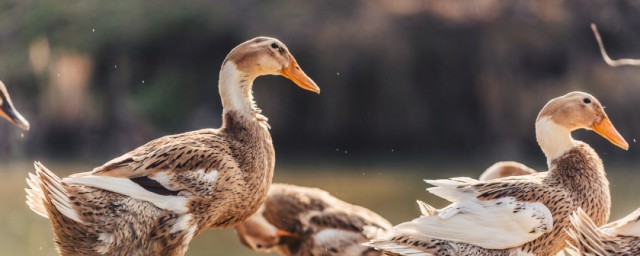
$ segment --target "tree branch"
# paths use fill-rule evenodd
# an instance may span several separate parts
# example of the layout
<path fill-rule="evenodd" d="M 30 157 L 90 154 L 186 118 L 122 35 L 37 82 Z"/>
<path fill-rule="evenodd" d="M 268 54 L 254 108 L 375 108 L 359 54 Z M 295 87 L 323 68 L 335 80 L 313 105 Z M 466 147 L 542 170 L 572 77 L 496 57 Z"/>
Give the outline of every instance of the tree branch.
<path fill-rule="evenodd" d="M 624 59 L 612 60 L 607 53 L 604 46 L 596 25 L 592 22 L 591 27 L 592 29 L 597 41 L 599 45 L 600 51 L 605 62 L 609 65 L 613 67 L 615 67 L 627 65 L 636 66 L 640 66 L 640 59 Z"/>

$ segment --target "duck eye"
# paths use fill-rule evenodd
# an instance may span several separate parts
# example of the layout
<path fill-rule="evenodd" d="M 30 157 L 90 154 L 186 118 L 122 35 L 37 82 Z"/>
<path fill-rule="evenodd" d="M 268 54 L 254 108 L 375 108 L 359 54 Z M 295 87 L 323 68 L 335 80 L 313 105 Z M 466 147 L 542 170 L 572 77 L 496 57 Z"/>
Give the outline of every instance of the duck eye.
<path fill-rule="evenodd" d="M 590 98 L 584 98 L 583 101 L 585 104 L 588 104 L 592 102 Z"/>
<path fill-rule="evenodd" d="M 275 49 L 279 48 L 278 44 L 274 43 L 272 43 L 271 46 L 271 48 Z"/>

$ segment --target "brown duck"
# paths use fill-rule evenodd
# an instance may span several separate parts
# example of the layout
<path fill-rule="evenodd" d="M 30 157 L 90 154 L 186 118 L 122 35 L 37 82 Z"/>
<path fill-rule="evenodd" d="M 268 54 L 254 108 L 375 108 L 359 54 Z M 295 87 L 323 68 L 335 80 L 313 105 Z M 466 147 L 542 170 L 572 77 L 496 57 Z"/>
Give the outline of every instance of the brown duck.
<path fill-rule="evenodd" d="M 580 207 L 598 226 L 606 223 L 609 217 L 610 205 L 609 185 L 600 158 L 590 146 L 571 137 L 571 131 L 582 128 L 593 130 L 621 148 L 627 149 L 628 145 L 612 125 L 598 100 L 589 93 L 573 92 L 549 101 L 541 111 L 536 121 L 536 138 L 547 158 L 549 171 L 527 175 L 510 177 L 481 182 L 470 178 L 457 178 L 442 180 L 426 180 L 433 186 L 428 191 L 453 203 L 431 214 L 426 214 L 412 221 L 397 225 L 387 238 L 374 240 L 369 244 L 385 252 L 406 255 L 554 255 L 563 249 L 568 236 L 564 230 L 571 227 L 569 215 Z"/>
<path fill-rule="evenodd" d="M 0 117 L 5 119 L 12 123 L 23 130 L 27 131 L 30 129 L 30 125 L 28 121 L 15 109 L 11 100 L 8 92 L 4 84 L 0 80 Z"/>
<path fill-rule="evenodd" d="M 486 181 L 494 179 L 507 177 L 514 176 L 518 176 L 532 174 L 536 173 L 536 171 L 529 167 L 523 164 L 517 162 L 511 161 L 504 161 L 502 162 L 498 162 L 494 164 L 488 168 L 483 172 L 479 178 L 479 181 Z"/>
<path fill-rule="evenodd" d="M 617 221 L 598 227 L 580 207 L 571 217 L 572 228 L 568 229 L 569 238 L 568 242 L 569 248 L 569 254 L 573 256 L 585 255 L 590 256 L 598 256 L 613 255 L 617 256 L 628 255 L 640 255 L 640 209 Z"/>
<path fill-rule="evenodd" d="M 283 75 L 304 89 L 319 93 L 320 89 L 301 69 L 292 55 L 283 43 L 274 38 L 258 37 L 243 43 L 232 50 L 224 61 L 220 72 L 219 89 L 223 107 L 223 123 L 220 129 L 205 129 L 159 138 L 114 159 L 90 172 L 75 174 L 61 180 L 41 164 L 35 163 L 36 173 L 28 178 L 27 203 L 35 212 L 51 220 L 57 250 L 64 255 L 184 255 L 191 239 L 206 229 L 230 227 L 252 215 L 265 199 L 272 180 L 275 160 L 274 150 L 266 119 L 255 105 L 252 94 L 253 81 L 260 75 Z"/>
<path fill-rule="evenodd" d="M 361 244 L 389 230 L 392 226 L 388 221 L 375 213 L 365 208 L 350 204 L 332 196 L 327 192 L 321 189 L 282 184 L 273 184 L 264 203 L 255 214 L 248 219 L 236 225 L 236 231 L 242 243 L 254 251 L 264 252 L 277 251 L 280 255 L 291 256 L 339 256 L 367 256 L 382 255 L 382 253 Z"/>

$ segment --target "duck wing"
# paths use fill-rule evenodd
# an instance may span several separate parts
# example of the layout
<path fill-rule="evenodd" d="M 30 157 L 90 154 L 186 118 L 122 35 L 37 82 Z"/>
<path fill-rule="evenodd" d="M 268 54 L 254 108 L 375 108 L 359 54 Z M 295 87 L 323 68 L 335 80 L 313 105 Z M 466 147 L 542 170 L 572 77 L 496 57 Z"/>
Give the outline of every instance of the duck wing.
<path fill-rule="evenodd" d="M 173 211 L 177 213 L 184 213 L 188 211 L 187 202 L 190 197 L 198 197 L 205 198 L 214 196 L 219 177 L 221 172 L 231 173 L 238 170 L 238 166 L 225 139 L 217 130 L 209 129 L 196 131 L 163 137 L 152 141 L 132 151 L 112 160 L 90 172 L 78 173 L 63 179 L 63 183 L 89 186 L 106 190 L 149 202 L 160 208 Z"/>
<path fill-rule="evenodd" d="M 435 186 L 428 189 L 428 191 L 453 203 L 439 211 L 434 215 L 424 215 L 412 221 L 395 226 L 393 231 L 394 235 L 401 234 L 432 239 L 439 239 L 475 245 L 487 249 L 504 249 L 516 247 L 536 239 L 543 234 L 552 230 L 553 224 L 552 215 L 549 209 L 542 203 L 523 200 L 520 190 L 526 186 L 540 188 L 539 183 L 521 178 L 512 177 L 504 180 L 500 179 L 485 183 L 469 178 L 458 178 L 438 180 L 429 180 L 425 181 Z"/>

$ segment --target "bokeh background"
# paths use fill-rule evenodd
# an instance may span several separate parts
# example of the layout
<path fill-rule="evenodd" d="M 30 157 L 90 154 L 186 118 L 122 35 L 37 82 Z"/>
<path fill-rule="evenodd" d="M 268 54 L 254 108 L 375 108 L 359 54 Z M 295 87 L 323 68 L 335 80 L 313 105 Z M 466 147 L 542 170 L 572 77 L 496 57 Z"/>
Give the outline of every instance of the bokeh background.
<path fill-rule="evenodd" d="M 29 211 L 24 202 L 24 180 L 34 160 L 40 160 L 60 175 L 89 170 L 158 136 L 221 125 L 221 107 L 217 86 L 219 66 L 230 49 L 245 40 L 262 35 L 278 37 L 288 46 L 308 75 L 323 89 L 320 96 L 302 90 L 281 77 L 265 77 L 255 80 L 255 98 L 270 120 L 277 157 L 275 181 L 320 187 L 347 201 L 365 206 L 396 223 L 419 215 L 414 200 L 419 198 L 442 207 L 446 202 L 429 196 L 421 179 L 460 176 L 476 177 L 489 165 L 500 160 L 517 160 L 544 171 L 546 162 L 534 138 L 534 123 L 537 113 L 549 99 L 576 89 L 592 93 L 605 105 L 614 124 L 631 145 L 629 151 L 622 151 L 590 131 L 575 132 L 574 136 L 591 144 L 604 159 L 613 189 L 613 218 L 619 218 L 640 206 L 639 148 L 636 139 L 640 134 L 640 67 L 609 67 L 602 60 L 589 24 L 597 23 L 611 57 L 640 57 L 640 0 L 605 1 L 396 0 L 254 1 L 31 1 L 9 0 L 0 2 L 0 79 L 7 85 L 16 106 L 32 124 L 32 130 L 24 133 L 5 122 L 0 122 L 0 255 L 55 255 L 48 221 Z M 236 240 L 233 230 L 216 230 L 197 237 L 186 255 L 254 255 Z"/>

